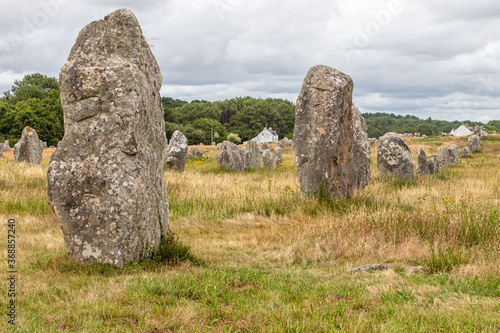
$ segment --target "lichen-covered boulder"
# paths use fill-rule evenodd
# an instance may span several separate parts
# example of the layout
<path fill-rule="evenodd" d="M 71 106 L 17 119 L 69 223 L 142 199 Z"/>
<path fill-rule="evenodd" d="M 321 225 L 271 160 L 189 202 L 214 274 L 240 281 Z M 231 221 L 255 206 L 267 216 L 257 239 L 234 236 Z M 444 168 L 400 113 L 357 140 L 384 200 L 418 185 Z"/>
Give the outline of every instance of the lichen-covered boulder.
<path fill-rule="evenodd" d="M 387 133 L 380 138 L 378 145 L 377 164 L 380 176 L 390 176 L 395 175 L 403 177 L 407 179 L 413 179 L 413 164 L 412 155 L 410 150 L 404 141 L 400 136 L 393 133 Z"/>
<path fill-rule="evenodd" d="M 243 152 L 239 149 L 237 145 L 233 143 L 228 141 L 224 141 L 224 142 L 217 145 L 218 149 L 216 155 L 218 165 L 223 168 L 240 172 L 244 171 L 244 161 Z"/>
<path fill-rule="evenodd" d="M 471 154 L 475 152 L 480 146 L 480 137 L 477 135 L 471 135 L 468 139 L 468 148 Z"/>
<path fill-rule="evenodd" d="M 468 158 L 470 155 L 470 151 L 468 147 L 464 147 L 461 151 L 461 154 L 463 158 Z"/>
<path fill-rule="evenodd" d="M 14 152 L 16 162 L 23 162 L 36 164 L 40 164 L 42 161 L 43 150 L 42 149 L 42 143 L 38 136 L 36 131 L 28 126 L 26 126 L 23 130 L 21 138 L 16 145 L 17 147 Z"/>
<path fill-rule="evenodd" d="M 276 166 L 274 158 L 272 153 L 269 149 L 265 149 L 263 153 L 263 166 L 266 168 L 275 168 Z"/>
<path fill-rule="evenodd" d="M 300 94 L 297 100 L 295 124 L 293 136 L 297 173 L 302 193 L 306 195 L 314 195 L 322 192 L 332 197 L 347 197 L 352 195 L 355 191 L 363 189 L 369 182 L 371 175 L 370 152 L 370 145 L 367 135 L 367 126 L 359 111 L 352 102 L 353 81 L 350 77 L 333 68 L 325 66 L 313 66 L 308 72 L 304 80 Z"/>
<path fill-rule="evenodd" d="M 202 158 L 203 156 L 203 154 L 201 150 L 195 147 L 194 146 L 191 150 L 191 156 L 197 158 Z"/>
<path fill-rule="evenodd" d="M 244 156 L 245 169 L 246 168 L 261 168 L 260 151 L 258 145 L 255 141 L 251 140 L 249 141 L 248 141 L 246 146 L 243 152 Z"/>
<path fill-rule="evenodd" d="M 162 75 L 136 18 L 130 10 L 120 9 L 102 19 L 92 22 L 81 30 L 67 62 L 60 71 L 59 83 L 65 122 L 65 134 L 51 158 L 47 176 L 49 203 L 59 217 L 68 253 L 70 259 L 88 263 L 96 261 L 121 266 L 150 257 L 159 246 L 161 237 L 166 236 L 169 225 L 169 209 L 163 169 L 163 164 L 167 146 L 165 134 L 164 112 L 161 106 L 160 89 L 162 85 Z"/>
<path fill-rule="evenodd" d="M 455 144 L 454 144 L 447 148 L 448 149 L 448 153 L 449 159 L 450 164 L 455 164 L 459 162 L 459 150 L 457 145 Z"/>
<path fill-rule="evenodd" d="M 171 169 L 176 170 L 180 172 L 184 172 L 185 170 L 186 157 L 188 148 L 188 141 L 186 137 L 183 133 L 179 131 L 175 131 L 172 136 L 169 143 L 165 159 L 165 164 Z"/>
<path fill-rule="evenodd" d="M 0 149 L 4 152 L 10 152 L 11 150 L 11 149 L 10 145 L 9 140 L 5 140 L 3 144 L 4 145 L 0 147 Z"/>
<path fill-rule="evenodd" d="M 273 152 L 274 158 L 274 163 L 276 167 L 280 166 L 283 162 L 282 150 L 281 147 L 275 147 L 274 150 L 274 154 Z"/>
<path fill-rule="evenodd" d="M 425 150 L 418 147 L 418 157 L 417 162 L 416 173 L 420 175 L 425 175 L 430 173 L 429 171 L 429 167 L 426 155 Z"/>

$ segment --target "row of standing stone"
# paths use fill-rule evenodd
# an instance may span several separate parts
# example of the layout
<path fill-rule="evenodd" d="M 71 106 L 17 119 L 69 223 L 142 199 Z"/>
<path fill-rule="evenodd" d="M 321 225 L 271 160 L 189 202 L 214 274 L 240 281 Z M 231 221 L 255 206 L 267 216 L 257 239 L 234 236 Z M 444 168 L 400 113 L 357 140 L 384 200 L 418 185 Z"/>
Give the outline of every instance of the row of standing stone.
<path fill-rule="evenodd" d="M 413 166 L 413 158 L 410 150 L 400 135 L 391 132 L 386 134 L 380 138 L 378 146 L 377 165 L 381 176 L 395 175 L 410 179 L 414 177 Z M 469 157 L 480 145 L 480 137 L 477 135 L 471 135 L 468 140 L 468 146 L 461 149 L 455 144 L 448 147 L 439 147 L 438 154 L 427 156 L 423 148 L 418 147 L 418 155 L 416 173 L 421 175 L 438 173 L 442 168 L 459 162 L 460 154 L 464 157 Z"/>
<path fill-rule="evenodd" d="M 39 138 L 36 130 L 28 126 L 23 129 L 20 140 L 14 145 L 14 157 L 16 162 L 23 162 L 35 164 L 42 164 L 42 159 L 43 151 L 47 146 L 46 142 L 42 142 Z M 11 151 L 10 145 L 8 139 L 2 144 L 0 144 L 0 157 L 3 157 L 3 152 Z"/>

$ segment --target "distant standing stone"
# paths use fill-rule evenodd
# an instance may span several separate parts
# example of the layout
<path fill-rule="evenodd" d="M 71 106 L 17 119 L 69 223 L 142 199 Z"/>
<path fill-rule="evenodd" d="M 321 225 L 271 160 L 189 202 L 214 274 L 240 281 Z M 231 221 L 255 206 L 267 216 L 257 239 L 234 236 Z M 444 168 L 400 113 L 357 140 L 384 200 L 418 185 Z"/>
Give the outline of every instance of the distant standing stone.
<path fill-rule="evenodd" d="M 5 140 L 2 147 L 1 146 L 2 151 L 6 152 L 10 152 L 11 150 L 10 143 L 9 145 L 9 140 Z"/>
<path fill-rule="evenodd" d="M 203 157 L 203 154 L 201 150 L 195 147 L 193 147 L 191 151 L 191 156 L 194 157 L 199 158 Z"/>
<path fill-rule="evenodd" d="M 469 157 L 470 155 L 470 151 L 468 147 L 464 147 L 461 151 L 462 157 L 465 158 Z"/>
<path fill-rule="evenodd" d="M 167 235 L 169 224 L 169 209 L 163 169 L 166 146 L 164 112 L 161 103 L 160 89 L 163 81 L 159 68 L 134 14 L 129 9 L 120 9 L 100 20 L 92 22 L 81 30 L 66 63 L 61 70 L 59 82 L 65 122 L 65 135 L 52 155 L 47 176 L 49 203 L 59 217 L 68 253 L 70 259 L 88 263 L 101 262 L 121 267 L 131 262 L 149 258 L 159 246 L 161 238 Z"/>
<path fill-rule="evenodd" d="M 239 149 L 237 145 L 233 143 L 228 141 L 224 141 L 223 143 L 218 144 L 218 149 L 216 154 L 218 165 L 223 168 L 240 172 L 244 171 L 244 161 L 243 152 Z"/>
<path fill-rule="evenodd" d="M 263 143 L 261 147 L 261 150 L 265 150 L 270 148 L 269 147 L 267 143 Z"/>
<path fill-rule="evenodd" d="M 370 146 L 367 134 L 367 126 L 359 111 L 352 102 L 353 81 L 349 76 L 333 68 L 325 66 L 313 66 L 307 73 L 297 100 L 295 124 L 293 136 L 293 146 L 295 150 L 296 168 L 301 190 L 304 195 L 314 195 L 323 191 L 331 197 L 347 197 L 352 195 L 355 191 L 363 189 L 368 183 L 371 177 Z"/>
<path fill-rule="evenodd" d="M 269 149 L 265 149 L 263 153 L 263 164 L 265 168 L 274 168 L 276 167 L 274 157 L 273 159 L 273 155 Z"/>
<path fill-rule="evenodd" d="M 165 160 L 165 164 L 171 169 L 176 170 L 180 172 L 184 172 L 185 170 L 186 157 L 188 148 L 188 141 L 186 137 L 183 133 L 179 131 L 175 131 L 171 137 L 170 142 L 168 146 Z"/>
<path fill-rule="evenodd" d="M 451 145 L 453 146 L 448 147 L 449 159 L 450 164 L 455 164 L 459 162 L 459 153 L 458 146 L 455 144 Z"/>
<path fill-rule="evenodd" d="M 425 150 L 418 147 L 418 158 L 416 170 L 416 173 L 420 175 L 425 175 L 430 173 L 429 170 L 429 166 L 428 164 L 426 155 Z"/>
<path fill-rule="evenodd" d="M 489 138 L 489 134 L 483 129 L 481 129 L 480 136 L 481 139 L 485 139 Z"/>
<path fill-rule="evenodd" d="M 430 174 L 435 174 L 439 172 L 440 171 L 440 167 L 438 159 L 438 155 L 434 154 L 435 155 L 431 155 L 427 158 L 427 162 L 429 173 Z"/>
<path fill-rule="evenodd" d="M 243 153 L 244 154 L 244 158 L 245 168 L 260 168 L 261 166 L 260 153 L 259 148 L 256 142 L 252 140 L 248 141 Z"/>
<path fill-rule="evenodd" d="M 46 149 L 47 147 L 47 142 L 42 142 L 42 149 Z"/>
<path fill-rule="evenodd" d="M 441 169 L 449 165 L 450 163 L 449 151 L 448 150 L 446 147 L 440 147 L 438 151 L 438 161 Z"/>
<path fill-rule="evenodd" d="M 413 179 L 413 163 L 411 151 L 401 137 L 392 133 L 386 133 L 380 140 L 378 146 L 377 164 L 380 176 L 384 176 L 395 175 L 403 177 L 407 179 Z"/>
<path fill-rule="evenodd" d="M 36 164 L 40 164 L 42 161 L 42 143 L 34 129 L 27 126 L 23 130 L 21 138 L 17 144 L 17 155 L 14 151 L 15 159 L 18 162 L 23 162 Z"/>
<path fill-rule="evenodd" d="M 281 147 L 275 147 L 274 150 L 274 163 L 276 167 L 280 166 L 283 162 L 282 150 Z"/>
<path fill-rule="evenodd" d="M 468 147 L 471 154 L 475 152 L 480 146 L 480 139 L 478 135 L 471 135 L 468 139 Z"/>

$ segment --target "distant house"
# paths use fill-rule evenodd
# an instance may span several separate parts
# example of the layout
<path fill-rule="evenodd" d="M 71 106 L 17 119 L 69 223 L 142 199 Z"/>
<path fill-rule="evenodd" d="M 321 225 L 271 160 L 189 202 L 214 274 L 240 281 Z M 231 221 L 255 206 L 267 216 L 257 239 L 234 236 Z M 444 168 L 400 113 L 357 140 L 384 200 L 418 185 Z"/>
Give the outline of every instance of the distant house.
<path fill-rule="evenodd" d="M 269 127 L 270 128 L 265 127 L 263 131 L 256 136 L 255 138 L 251 139 L 252 140 L 259 144 L 264 143 L 277 143 L 278 141 L 278 134 Z M 243 143 L 246 144 L 246 142 Z"/>
<path fill-rule="evenodd" d="M 466 125 L 462 124 L 461 126 L 456 129 L 452 130 L 450 134 L 452 136 L 469 136 L 473 134 L 473 131 Z"/>

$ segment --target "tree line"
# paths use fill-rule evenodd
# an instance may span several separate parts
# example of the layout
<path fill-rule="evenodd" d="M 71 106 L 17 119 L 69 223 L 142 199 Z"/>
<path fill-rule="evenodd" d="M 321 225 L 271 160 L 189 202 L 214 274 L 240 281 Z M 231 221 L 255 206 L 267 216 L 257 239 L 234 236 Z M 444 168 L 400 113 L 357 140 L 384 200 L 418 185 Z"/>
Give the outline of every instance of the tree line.
<path fill-rule="evenodd" d="M 270 127 L 278 133 L 280 139 L 286 137 L 292 139 L 295 117 L 295 104 L 289 101 L 275 98 L 265 98 L 239 97 L 213 102 L 202 100 L 185 101 L 163 96 L 162 101 L 167 139 L 171 137 L 174 131 L 178 130 L 185 134 L 190 144 L 209 144 L 213 142 L 219 143 L 227 139 L 236 143 L 248 140 L 256 136 L 266 127 Z M 0 98 L 0 142 L 8 138 L 12 145 L 19 140 L 23 128 L 28 125 L 36 130 L 41 140 L 51 145 L 57 145 L 64 135 L 64 122 L 57 79 L 37 73 L 25 76 L 21 81 L 15 81 L 11 89 Z M 407 133 L 418 133 L 430 136 L 448 132 L 466 122 L 471 126 L 482 125 L 490 132 L 500 132 L 500 120 L 493 120 L 486 124 L 470 121 L 452 121 L 434 120 L 430 118 L 424 119 L 409 115 L 404 116 L 385 113 L 364 113 L 368 128 L 368 137 L 377 138 L 388 132 Z"/>

